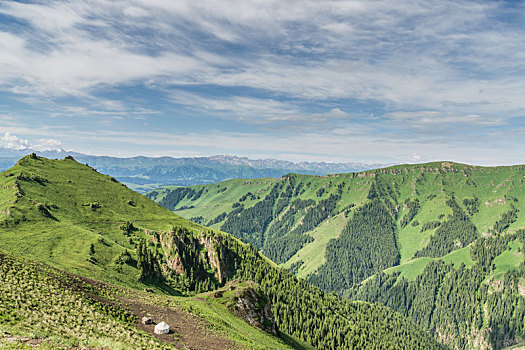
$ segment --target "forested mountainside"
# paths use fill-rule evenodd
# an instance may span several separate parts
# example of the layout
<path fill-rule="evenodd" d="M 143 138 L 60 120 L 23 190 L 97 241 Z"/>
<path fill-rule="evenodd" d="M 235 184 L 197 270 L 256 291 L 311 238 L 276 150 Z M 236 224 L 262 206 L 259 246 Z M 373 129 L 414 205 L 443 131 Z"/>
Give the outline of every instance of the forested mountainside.
<path fill-rule="evenodd" d="M 1 344 L 29 338 L 46 345 L 62 347 L 88 345 L 94 347 L 119 345 L 128 348 L 133 341 L 152 343 L 151 347 L 187 346 L 193 339 L 190 330 L 181 328 L 170 337 L 154 339 L 150 329 L 139 329 L 138 318 L 148 312 L 169 317 L 179 314 L 196 318 L 203 331 L 222 345 L 213 348 L 239 347 L 244 348 L 318 348 L 423 349 L 442 348 L 438 342 L 407 318 L 383 306 L 360 301 L 343 300 L 334 294 L 328 294 L 276 265 L 260 254 L 254 246 L 247 244 L 228 234 L 191 223 L 123 185 L 113 178 L 99 173 L 89 166 L 78 164 L 71 156 L 61 160 L 50 160 L 33 155 L 22 158 L 14 167 L 0 174 L 0 251 L 0 272 L 7 283 L 2 285 L 0 292 Z M 260 306 L 241 313 L 235 305 L 250 304 L 237 298 L 256 297 L 251 304 L 263 306 L 268 322 L 275 321 L 276 335 L 261 330 L 238 318 L 260 310 Z M 107 335 L 106 321 L 123 330 L 121 334 Z M 252 290 L 236 294 L 248 284 Z"/>
<path fill-rule="evenodd" d="M 523 249 L 525 242 L 525 230 L 519 232 L 478 239 L 470 247 L 470 257 L 473 261 L 468 264 L 438 259 L 430 261 L 416 278 L 404 277 L 401 271 L 389 271 L 380 273 L 347 292 L 351 298 L 373 302 L 379 302 L 410 317 L 426 329 L 432 329 L 443 343 L 461 348 L 501 348 L 521 342 L 525 333 L 525 264 L 523 260 Z"/>
<path fill-rule="evenodd" d="M 274 261 L 328 292 L 335 292 L 348 298 L 380 302 L 407 315 L 448 345 L 460 348 L 498 348 L 519 342 L 525 338 L 523 312 L 525 300 L 525 280 L 523 276 L 523 243 L 520 229 L 525 228 L 525 166 L 479 167 L 447 162 L 435 162 L 418 165 L 404 165 L 364 172 L 324 176 L 287 175 L 279 179 L 238 179 L 211 185 L 160 189 L 147 194 L 164 206 L 187 218 L 228 232 L 252 244 Z M 460 302 L 464 308 L 449 310 Z M 493 256 L 483 255 L 489 250 Z"/>

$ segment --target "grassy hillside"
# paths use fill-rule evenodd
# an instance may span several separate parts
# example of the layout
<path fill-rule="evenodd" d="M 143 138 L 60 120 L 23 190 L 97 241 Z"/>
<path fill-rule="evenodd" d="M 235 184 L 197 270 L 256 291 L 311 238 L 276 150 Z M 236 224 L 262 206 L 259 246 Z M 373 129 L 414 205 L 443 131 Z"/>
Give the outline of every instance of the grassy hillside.
<path fill-rule="evenodd" d="M 376 297 L 370 297 L 374 292 L 369 282 L 381 270 L 391 277 L 387 282 L 397 286 L 405 278 L 408 284 L 419 279 L 438 264 L 443 263 L 456 271 L 476 271 L 480 258 L 471 251 L 483 237 L 504 237 L 514 234 L 525 227 L 525 166 L 495 167 L 478 167 L 447 162 L 436 162 L 419 165 L 404 165 L 364 172 L 326 176 L 287 175 L 280 179 L 260 181 L 252 180 L 236 180 L 210 185 L 173 189 L 160 189 L 147 194 L 164 206 L 187 218 L 219 228 L 253 244 L 273 260 L 327 291 L 334 291 L 350 297 L 382 302 L 386 305 L 393 306 L 377 292 Z M 512 245 L 493 260 L 494 268 L 482 270 L 478 284 L 472 276 L 474 290 L 479 294 L 490 283 L 504 283 L 505 273 L 519 271 L 523 260 L 519 241 L 513 241 Z M 394 308 L 413 318 L 425 328 L 431 330 L 445 340 L 450 337 L 448 344 L 464 348 L 477 348 L 475 344 L 459 341 L 461 331 L 437 321 L 424 323 L 414 315 L 396 306 Z M 488 326 L 491 316 L 482 314 L 479 319 L 481 323 L 469 322 L 468 332 L 483 332 L 472 337 L 487 347 L 500 347 L 504 345 Z M 435 302 L 426 312 L 441 314 L 445 304 Z M 521 327 L 516 333 L 516 341 L 525 336 Z M 517 288 L 508 293 L 521 300 Z M 501 322 L 508 325 L 512 318 L 508 315 Z M 419 298 L 424 296 L 416 289 L 414 296 Z M 508 304 L 506 312 L 512 312 L 514 306 Z M 476 311 L 471 310 L 465 317 L 471 317 Z M 364 284 L 359 295 L 354 291 Z M 398 294 L 386 294 L 397 300 Z M 479 299 L 480 306 L 488 301 Z M 497 241 L 488 241 L 491 247 Z M 367 295 L 367 287 L 372 289 Z M 439 327 L 448 328 L 444 332 Z"/>
<path fill-rule="evenodd" d="M 391 198 L 395 205 L 396 237 L 401 263 L 408 262 L 421 250 L 428 246 L 430 239 L 454 211 L 447 203 L 452 197 L 477 228 L 476 237 L 493 234 L 494 229 L 514 231 L 525 226 L 524 202 L 525 188 L 523 184 L 525 173 L 524 166 L 500 167 L 478 167 L 446 162 L 437 162 L 418 165 L 403 165 L 366 172 L 324 176 L 288 175 L 278 179 L 259 179 L 255 180 L 237 179 L 215 184 L 176 188 L 164 188 L 148 193 L 149 197 L 184 217 L 218 228 L 225 227 L 236 216 L 241 216 L 269 196 L 274 189 L 279 197 L 273 201 L 268 224 L 263 228 L 248 230 L 239 222 L 230 232 L 256 245 L 264 252 L 272 238 L 271 231 L 296 204 L 297 199 L 303 202 L 313 200 L 316 204 L 341 192 L 334 209 L 311 229 L 303 233 L 314 238 L 311 242 L 302 245 L 291 258 L 281 262 L 288 266 L 292 263 L 302 261 L 299 257 L 307 251 L 326 252 L 327 237 L 338 238 L 343 228 L 339 224 L 322 234 L 318 233 L 319 228 L 330 225 L 334 218 L 341 218 L 343 213 L 345 223 L 352 217 L 354 212 L 366 202 L 372 185 L 379 181 L 392 189 L 395 194 L 395 200 Z M 293 229 L 304 224 L 309 208 L 315 206 L 311 203 L 303 209 L 296 211 L 287 231 L 281 232 L 284 237 Z M 321 266 L 324 259 L 309 259 L 298 269 L 297 274 L 304 277 Z M 506 215 L 515 209 L 515 218 Z"/>
<path fill-rule="evenodd" d="M 167 210 L 150 200 L 128 189 L 117 181 L 71 159 L 51 160 L 34 156 L 26 156 L 10 169 L 0 175 L 0 249 L 15 257 L 25 257 L 48 264 L 70 273 L 108 283 L 118 290 L 108 301 L 137 315 L 147 311 L 176 321 L 184 310 L 187 319 L 196 317 L 211 325 L 217 337 L 248 348 L 285 348 L 290 344 L 297 348 L 308 348 L 310 344 L 317 348 L 441 348 L 437 342 L 406 318 L 384 307 L 361 302 L 344 301 L 333 295 L 328 295 L 273 264 L 253 247 L 227 234 L 192 223 Z M 29 313 L 26 321 L 17 318 L 10 320 L 11 328 L 5 331 L 9 339 L 24 337 L 24 332 L 45 332 L 43 338 L 58 337 L 54 344 L 87 342 L 91 344 L 106 337 L 117 348 L 122 339 L 105 335 L 103 331 L 95 332 L 94 340 L 73 337 L 52 329 L 56 323 L 43 327 L 32 312 L 47 304 L 41 300 L 54 291 L 65 289 L 64 295 L 78 292 L 89 299 L 73 303 L 61 301 L 59 292 L 55 297 L 58 304 L 68 303 L 65 312 L 76 306 L 80 308 L 92 299 L 108 304 L 95 293 L 92 297 L 83 292 L 84 286 L 68 289 L 68 283 L 52 281 L 63 272 L 51 272 L 51 276 L 32 270 L 24 281 L 51 281 L 51 291 L 42 282 L 35 286 L 35 294 L 21 298 L 30 303 L 28 310 L 25 303 L 10 304 L 0 315 Z M 249 325 L 226 309 L 229 302 L 222 303 L 220 298 L 210 298 L 208 293 L 235 281 L 253 281 L 267 298 L 280 336 L 272 336 Z M 136 321 L 128 320 L 122 325 L 139 338 L 152 340 L 136 329 Z M 185 328 L 181 325 L 180 339 L 190 339 L 195 327 Z M 6 296 L 20 293 L 14 283 L 7 285 Z M 85 312 L 91 315 L 90 310 L 71 310 L 83 322 Z M 8 270 L 6 277 L 17 272 L 10 269 L 11 261 L 1 265 Z M 142 291 L 146 286 L 155 294 L 135 292 L 128 288 Z M 171 312 L 163 306 L 176 305 Z M 257 302 L 253 307 L 254 312 L 260 312 Z M 173 339 L 159 339 L 163 344 Z M 56 322 L 63 322 L 61 315 Z M 16 282 L 17 276 L 9 278 Z"/>
<path fill-rule="evenodd" d="M 176 215 L 172 215 L 162 208 L 141 195 L 130 190 L 112 178 L 98 173 L 94 170 L 71 159 L 57 160 L 49 160 L 39 157 L 35 159 L 26 156 L 20 160 L 16 166 L 4 172 L 0 178 L 0 249 L 19 255 L 30 257 L 87 277 L 138 287 L 138 270 L 128 265 L 116 266 L 113 259 L 129 250 L 131 254 L 135 249 L 134 244 L 140 239 L 145 237 L 143 230 L 167 230 L 174 225 L 182 224 L 196 227 Z M 132 237 L 125 236 L 121 227 L 127 222 L 132 222 L 137 228 Z M 94 252 L 90 252 L 92 244 Z"/>
<path fill-rule="evenodd" d="M 210 348 L 219 349 L 242 348 L 265 349 L 269 347 L 277 349 L 292 349 L 282 341 L 262 331 L 255 329 L 233 314 L 222 302 L 204 294 L 189 298 L 157 295 L 96 282 L 52 268 L 46 265 L 0 252 L 0 275 L 2 279 L 0 286 L 0 347 L 16 349 L 37 346 L 50 349 L 79 347 L 121 349 L 147 348 L 152 349 L 180 348 L 205 349 Z M 142 325 L 139 321 L 144 316 L 151 316 L 154 322 L 166 321 L 173 330 L 171 334 L 160 336 L 153 333 L 154 325 Z"/>

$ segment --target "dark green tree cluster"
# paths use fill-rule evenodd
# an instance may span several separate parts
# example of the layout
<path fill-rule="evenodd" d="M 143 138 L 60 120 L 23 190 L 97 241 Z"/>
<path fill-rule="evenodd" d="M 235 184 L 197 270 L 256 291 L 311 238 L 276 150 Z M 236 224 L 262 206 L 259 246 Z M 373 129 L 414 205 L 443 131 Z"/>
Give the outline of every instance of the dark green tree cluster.
<path fill-rule="evenodd" d="M 483 237 L 477 240 L 475 244 L 472 245 L 471 252 L 471 256 L 473 260 L 477 261 L 478 264 L 482 265 L 485 269 L 489 270 L 493 269 L 492 263 L 495 258 L 496 257 L 501 254 L 508 249 L 508 244 L 513 240 L 517 238 L 521 239 L 524 231 L 521 230 L 514 234 L 502 236 L 488 237 Z"/>
<path fill-rule="evenodd" d="M 427 222 L 422 225 L 420 232 L 425 232 L 425 231 L 434 229 L 440 226 L 441 224 L 442 223 L 438 220 L 432 220 L 434 221 Z"/>
<path fill-rule="evenodd" d="M 165 252 L 165 256 L 161 257 L 162 261 L 159 263 L 164 264 L 166 260 L 174 262 L 178 261 L 182 267 L 182 272 L 171 269 L 164 269 L 171 272 L 165 277 L 165 282 L 174 288 L 186 292 L 196 292 L 198 293 L 212 290 L 222 285 L 217 279 L 215 275 L 215 271 L 211 264 L 205 248 L 198 238 L 194 236 L 192 232 L 185 228 L 180 226 L 174 226 L 170 232 L 161 234 L 160 239 L 167 241 L 171 240 L 172 242 L 166 246 L 171 246 L 171 250 Z M 221 261 L 223 248 L 218 240 L 212 248 L 217 256 L 217 261 Z M 211 232 L 207 232 L 202 235 L 211 236 L 215 235 Z"/>
<path fill-rule="evenodd" d="M 116 265 L 120 265 L 125 264 L 136 267 L 137 263 L 137 261 L 133 259 L 133 258 L 128 250 L 125 250 L 125 251 L 116 257 L 114 261 Z"/>
<path fill-rule="evenodd" d="M 490 310 L 488 324 L 488 328 L 492 330 L 489 335 L 489 341 L 496 349 L 503 348 L 518 339 L 525 337 L 525 298 L 519 288 L 524 288 L 522 282 L 525 278 L 525 265 L 523 262 L 521 267 L 518 271 L 512 270 L 507 272 L 504 276 L 502 284 L 502 291 L 487 295 L 486 309 Z"/>
<path fill-rule="evenodd" d="M 288 207 L 286 213 L 279 218 L 275 219 L 266 232 L 266 241 L 262 249 L 265 255 L 277 263 L 284 263 L 300 249 L 306 244 L 313 240 L 312 236 L 304 235 L 302 231 L 297 232 L 294 228 L 299 222 L 304 221 L 304 217 L 308 215 L 307 208 L 315 206 L 316 202 L 311 199 L 307 200 L 295 199 Z M 289 197 L 279 199 L 275 212 L 282 211 L 280 204 L 284 203 L 288 205 Z M 306 214 L 301 215 L 302 212 Z"/>
<path fill-rule="evenodd" d="M 209 221 L 206 225 L 207 226 L 211 226 L 213 225 L 221 222 L 226 218 L 227 214 L 228 213 L 224 212 L 218 215 L 214 218 Z"/>
<path fill-rule="evenodd" d="M 128 236 L 132 234 L 133 232 L 137 230 L 133 223 L 126 221 L 127 222 L 120 226 L 120 228 L 125 235 Z"/>
<path fill-rule="evenodd" d="M 418 199 L 417 198 L 411 201 L 408 197 L 405 201 L 405 204 L 409 211 L 401 220 L 400 223 L 401 228 L 403 228 L 407 226 L 413 219 L 418 213 L 420 209 L 420 204 Z"/>
<path fill-rule="evenodd" d="M 289 259 L 306 244 L 313 241 L 313 238 L 305 233 L 314 229 L 324 220 L 330 216 L 334 211 L 341 196 L 338 192 L 336 195 L 332 194 L 328 198 L 321 200 L 316 204 L 314 200 L 303 200 L 297 199 L 291 204 L 289 209 L 281 219 L 275 221 L 273 225 L 269 229 L 267 241 L 263 248 L 264 254 L 277 263 L 284 263 Z M 299 218 L 296 214 L 305 209 L 305 214 Z"/>
<path fill-rule="evenodd" d="M 493 233 L 499 234 L 505 231 L 510 225 L 511 224 L 517 220 L 518 216 L 518 210 L 512 203 L 511 205 L 511 209 L 503 214 L 502 214 L 500 219 L 495 223 L 493 229 Z"/>
<path fill-rule="evenodd" d="M 294 255 L 305 245 L 309 243 L 314 241 L 313 237 L 309 236 L 309 235 L 292 232 L 286 235 L 269 241 L 264 245 L 263 251 L 266 256 L 278 264 L 283 263 L 287 261 Z"/>
<path fill-rule="evenodd" d="M 388 210 L 393 219 L 397 220 L 398 211 L 396 206 L 398 194 L 395 185 L 382 176 L 376 172 L 375 175 L 375 180 L 372 184 L 368 194 L 367 198 L 371 200 L 376 199 L 380 199 Z"/>
<path fill-rule="evenodd" d="M 57 220 L 50 212 L 46 206 L 40 203 L 36 205 L 38 211 L 42 216 L 55 220 Z"/>
<path fill-rule="evenodd" d="M 471 216 L 478 212 L 479 212 L 479 206 L 480 202 L 478 197 L 473 197 L 475 198 L 466 198 L 463 200 L 463 204 L 465 207 L 469 215 L 471 215 Z"/>
<path fill-rule="evenodd" d="M 290 174 L 283 178 L 287 181 L 282 186 L 279 194 L 279 198 L 276 205 L 274 212 L 276 218 L 288 205 L 292 197 L 297 196 L 304 191 L 303 186 L 305 185 L 301 182 L 298 182 L 296 175 Z M 315 204 L 315 201 L 312 202 Z"/>
<path fill-rule="evenodd" d="M 390 212 L 380 199 L 375 198 L 356 210 L 352 218 L 343 230 L 339 238 L 330 240 L 326 249 L 326 262 L 314 275 L 310 276 L 309 281 L 327 291 L 340 291 L 351 287 L 381 270 L 398 264 L 400 257 L 395 234 L 395 223 Z"/>
<path fill-rule="evenodd" d="M 190 221 L 203 225 L 204 225 L 205 221 L 203 220 L 205 220 L 203 216 L 197 216 L 189 218 Z"/>
<path fill-rule="evenodd" d="M 292 263 L 290 267 L 288 269 L 291 273 L 296 274 L 301 267 L 304 263 L 304 261 L 295 261 L 297 262 Z"/>
<path fill-rule="evenodd" d="M 22 172 L 15 178 L 18 180 L 37 183 L 40 185 L 45 186 L 46 183 L 49 183 L 49 180 L 41 176 L 35 174 Z"/>
<path fill-rule="evenodd" d="M 341 193 L 332 194 L 327 198 L 319 201 L 315 206 L 308 208 L 305 215 L 301 220 L 301 224 L 296 227 L 293 231 L 293 233 L 304 233 L 312 230 L 316 228 L 319 224 L 330 216 L 334 211 L 336 207 L 338 202 L 341 198 Z"/>
<path fill-rule="evenodd" d="M 137 266 L 140 272 L 139 281 L 142 282 L 153 282 L 157 281 L 161 279 L 161 272 L 159 264 L 159 257 L 158 253 L 156 249 L 149 249 L 148 245 L 145 239 L 140 239 L 136 248 L 137 258 Z"/>
<path fill-rule="evenodd" d="M 456 202 L 454 196 L 445 203 L 451 208 L 453 213 L 445 223 L 441 224 L 434 234 L 431 237 L 427 246 L 417 252 L 414 257 L 422 257 L 426 256 L 431 257 L 441 257 L 459 248 L 461 248 L 473 242 L 478 236 L 477 229 L 470 219 Z"/>
<path fill-rule="evenodd" d="M 241 197 L 240 197 L 238 201 L 241 202 L 243 202 L 247 200 L 255 200 L 256 198 L 256 197 L 252 192 L 248 192 Z"/>
<path fill-rule="evenodd" d="M 271 191 L 262 201 L 258 202 L 253 206 L 242 210 L 242 208 L 236 208 L 241 210 L 238 212 L 233 211 L 228 214 L 225 223 L 221 226 L 221 230 L 233 234 L 237 237 L 241 238 L 253 244 L 259 248 L 263 246 L 265 240 L 264 233 L 269 224 L 272 220 L 274 216 L 274 206 L 277 200 L 281 188 L 281 184 L 276 184 Z"/>
<path fill-rule="evenodd" d="M 274 220 L 271 226 L 269 226 L 267 234 L 269 240 L 278 238 L 285 235 L 289 232 L 291 232 L 294 226 L 298 220 L 298 216 L 302 217 L 305 215 L 300 215 L 300 213 L 305 213 L 308 207 L 312 207 L 317 203 L 311 199 L 305 200 L 299 199 L 295 199 L 289 206 L 285 214 Z M 280 199 L 277 205 L 276 213 L 280 213 L 283 209 L 279 206 L 283 200 L 286 203 L 285 208 L 288 204 L 288 201 L 284 199 Z"/>
<path fill-rule="evenodd" d="M 522 247 L 525 242 L 525 231 L 521 230 L 514 234 L 479 239 L 472 246 L 471 255 L 475 263 L 471 268 L 462 264 L 456 268 L 439 260 L 429 263 L 421 274 L 413 282 L 399 277 L 399 273 L 388 275 L 382 272 L 365 282 L 357 288 L 347 290 L 345 295 L 355 299 L 371 302 L 378 302 L 412 319 L 425 329 L 443 339 L 447 345 L 458 349 L 475 348 L 472 344 L 476 341 L 480 344 L 484 342 L 495 349 L 503 348 L 516 340 L 525 338 L 525 297 L 520 293 L 519 289 L 525 275 L 525 263 L 522 263 L 519 269 L 506 272 L 501 282 L 492 282 L 486 278 L 495 268 L 493 262 L 496 257 L 510 248 L 509 244 L 517 239 L 521 241 Z"/>
<path fill-rule="evenodd" d="M 177 205 L 184 199 L 186 198 L 190 200 L 194 201 L 200 198 L 204 192 L 204 187 L 199 190 L 187 187 L 180 187 L 169 191 L 166 195 L 159 203 L 166 208 L 170 210 L 175 210 Z M 152 193 L 148 196 L 153 199 L 155 195 Z M 158 195 L 158 193 L 155 194 Z"/>

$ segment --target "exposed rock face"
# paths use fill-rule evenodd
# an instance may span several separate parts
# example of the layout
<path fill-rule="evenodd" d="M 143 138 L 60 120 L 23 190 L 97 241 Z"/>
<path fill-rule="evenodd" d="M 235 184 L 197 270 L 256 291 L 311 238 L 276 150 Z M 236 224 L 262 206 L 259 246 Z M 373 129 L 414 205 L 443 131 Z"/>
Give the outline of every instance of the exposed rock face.
<path fill-rule="evenodd" d="M 207 266 L 202 266 L 205 270 L 208 266 L 213 269 L 215 277 L 219 283 L 224 283 L 230 274 L 229 269 L 222 259 L 224 255 L 224 251 L 222 240 L 222 236 L 209 232 L 200 233 L 196 238 L 185 234 L 180 234 L 176 232 L 169 232 L 161 234 L 159 238 L 164 254 L 167 268 L 179 275 L 183 275 L 190 266 L 186 266 L 189 262 L 187 258 L 196 253 L 199 257 L 198 262 Z M 191 266 L 194 270 L 196 266 Z"/>
<path fill-rule="evenodd" d="M 185 271 L 183 262 L 182 261 L 179 248 L 179 245 L 184 243 L 180 237 L 171 232 L 166 235 L 160 236 L 161 245 L 165 255 L 165 260 L 168 268 L 174 271 L 179 275 L 183 275 Z M 165 273 L 168 271 L 164 271 Z"/>
<path fill-rule="evenodd" d="M 229 271 L 226 264 L 224 264 L 221 258 L 223 246 L 222 241 L 222 236 L 218 235 L 211 236 L 211 235 L 200 234 L 198 237 L 199 244 L 205 248 L 207 252 L 207 258 L 208 262 L 215 272 L 216 277 L 219 283 L 223 283 L 229 275 Z"/>
<path fill-rule="evenodd" d="M 270 303 L 266 296 L 256 292 L 254 288 L 250 287 L 245 287 L 236 291 L 236 303 L 233 311 L 240 317 L 247 321 L 248 323 L 269 333 L 277 335 L 277 328 L 273 314 L 270 307 Z"/>

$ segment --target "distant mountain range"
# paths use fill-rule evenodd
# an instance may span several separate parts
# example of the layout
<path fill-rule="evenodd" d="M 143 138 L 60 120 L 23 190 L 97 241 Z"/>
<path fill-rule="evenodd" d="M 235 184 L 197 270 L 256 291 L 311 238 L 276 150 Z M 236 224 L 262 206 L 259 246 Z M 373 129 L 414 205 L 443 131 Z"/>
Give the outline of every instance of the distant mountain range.
<path fill-rule="evenodd" d="M 255 160 L 244 157 L 221 155 L 206 157 L 187 157 L 183 158 L 163 157 L 146 157 L 142 156 L 126 158 L 88 155 L 76 152 L 66 151 L 60 149 L 48 151 L 36 151 L 31 149 L 15 150 L 0 148 L 0 171 L 12 167 L 21 156 L 34 152 L 39 155 L 49 158 L 63 158 L 67 155 L 71 155 L 81 163 L 86 163 L 100 171 L 116 178 L 136 191 L 143 192 L 163 186 L 185 186 L 214 183 L 234 178 L 256 178 L 271 177 L 278 178 L 286 174 L 291 173 L 318 175 L 361 171 L 383 167 L 391 164 L 350 162 L 346 163 L 312 162 L 295 162 L 273 159 L 263 159 Z"/>

